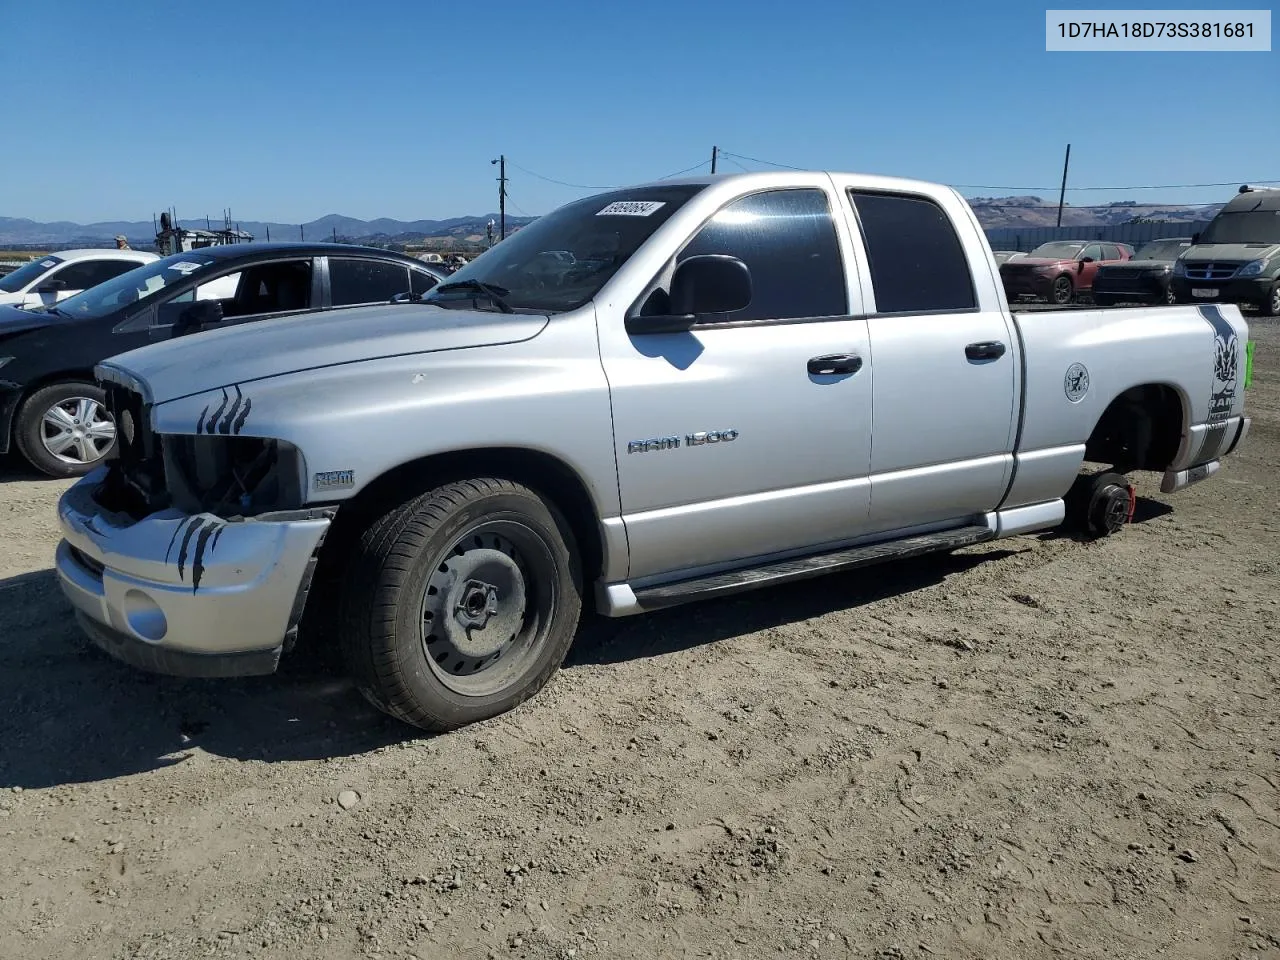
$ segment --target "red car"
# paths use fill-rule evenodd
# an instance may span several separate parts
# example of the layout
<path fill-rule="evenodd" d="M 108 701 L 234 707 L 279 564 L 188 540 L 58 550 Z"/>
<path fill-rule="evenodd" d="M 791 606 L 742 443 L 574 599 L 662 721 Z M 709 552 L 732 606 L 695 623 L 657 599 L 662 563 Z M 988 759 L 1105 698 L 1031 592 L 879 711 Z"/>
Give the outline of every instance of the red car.
<path fill-rule="evenodd" d="M 1081 240 L 1077 241 L 1055 241 L 1041 244 L 1025 257 L 1000 264 L 1000 274 L 1008 299 L 1012 302 L 1026 295 L 1058 305 L 1070 304 L 1080 294 L 1087 294 L 1091 291 L 1094 276 L 1100 265 L 1127 261 L 1133 257 L 1134 249 L 1127 244 L 1111 242 Z"/>

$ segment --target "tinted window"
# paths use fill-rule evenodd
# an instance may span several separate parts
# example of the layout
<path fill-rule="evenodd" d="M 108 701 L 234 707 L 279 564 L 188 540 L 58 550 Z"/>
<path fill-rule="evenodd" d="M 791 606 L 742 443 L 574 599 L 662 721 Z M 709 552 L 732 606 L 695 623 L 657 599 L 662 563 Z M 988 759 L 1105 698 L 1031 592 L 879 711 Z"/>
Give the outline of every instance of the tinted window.
<path fill-rule="evenodd" d="M 1121 259 L 1122 255 L 1119 248 L 1113 244 L 1102 244 L 1103 259 L 1108 260 L 1117 260 Z"/>
<path fill-rule="evenodd" d="M 56 265 L 62 262 L 60 258 L 49 256 L 45 256 L 24 265 L 11 272 L 0 279 L 0 291 L 11 293 L 16 293 Z"/>
<path fill-rule="evenodd" d="M 971 273 L 960 241 L 947 215 L 937 204 L 927 198 L 851 191 L 850 196 L 857 213 L 867 251 L 877 310 L 882 313 L 975 309 L 976 300 Z"/>
<path fill-rule="evenodd" d="M 311 308 L 312 280 L 312 263 L 310 259 L 301 260 L 277 261 L 245 268 L 233 298 L 222 300 L 224 316 L 242 316 L 303 310 Z"/>
<path fill-rule="evenodd" d="M 135 268 L 141 264 L 134 261 L 120 260 L 89 260 L 71 263 L 49 276 L 48 282 L 61 282 L 63 290 L 86 290 Z"/>
<path fill-rule="evenodd" d="M 847 313 L 846 278 L 826 194 L 820 190 L 800 189 L 768 192 L 745 197 L 728 204 L 711 219 L 679 254 L 677 263 L 695 255 L 722 254 L 740 258 L 751 271 L 753 298 L 745 309 L 722 315 L 725 321 L 840 316 Z"/>
<path fill-rule="evenodd" d="M 416 294 L 424 294 L 439 282 L 437 278 L 431 274 L 421 270 L 410 270 L 411 282 L 411 291 Z"/>
<path fill-rule="evenodd" d="M 1082 252 L 1080 260 L 1087 257 L 1092 258 L 1096 261 L 1103 259 L 1102 245 L 1094 243 L 1086 246 Z"/>
<path fill-rule="evenodd" d="M 331 258 L 329 262 L 331 297 L 333 307 L 389 301 L 394 295 L 408 291 L 410 287 L 406 265 L 370 260 Z"/>

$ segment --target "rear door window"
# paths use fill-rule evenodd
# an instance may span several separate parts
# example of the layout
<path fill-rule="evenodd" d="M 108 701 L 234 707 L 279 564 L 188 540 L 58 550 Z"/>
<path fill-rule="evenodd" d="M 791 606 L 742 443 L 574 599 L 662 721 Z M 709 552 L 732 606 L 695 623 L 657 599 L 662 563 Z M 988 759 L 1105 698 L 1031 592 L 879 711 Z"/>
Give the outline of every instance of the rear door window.
<path fill-rule="evenodd" d="M 332 306 L 336 307 L 388 302 L 396 294 L 407 292 L 411 289 L 407 265 L 374 260 L 329 257 L 329 274 Z"/>
<path fill-rule="evenodd" d="M 867 253 L 877 313 L 914 313 L 975 310 L 977 304 L 971 271 L 961 242 L 948 216 L 937 203 L 926 197 L 850 190 L 849 196 L 857 215 Z"/>

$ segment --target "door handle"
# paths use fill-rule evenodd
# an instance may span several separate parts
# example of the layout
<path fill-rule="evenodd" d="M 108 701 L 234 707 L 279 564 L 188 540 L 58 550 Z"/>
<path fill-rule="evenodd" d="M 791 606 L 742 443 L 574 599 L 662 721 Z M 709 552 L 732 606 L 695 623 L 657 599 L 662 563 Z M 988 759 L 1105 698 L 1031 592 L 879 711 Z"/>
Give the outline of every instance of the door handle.
<path fill-rule="evenodd" d="M 811 358 L 807 364 L 807 369 L 810 374 L 817 375 L 850 374 L 857 373 L 861 368 L 863 362 L 861 357 L 855 354 L 835 354 Z"/>
<path fill-rule="evenodd" d="M 966 357 L 970 360 L 998 359 L 1007 351 L 1004 343 L 997 341 L 969 343 L 965 348 Z"/>

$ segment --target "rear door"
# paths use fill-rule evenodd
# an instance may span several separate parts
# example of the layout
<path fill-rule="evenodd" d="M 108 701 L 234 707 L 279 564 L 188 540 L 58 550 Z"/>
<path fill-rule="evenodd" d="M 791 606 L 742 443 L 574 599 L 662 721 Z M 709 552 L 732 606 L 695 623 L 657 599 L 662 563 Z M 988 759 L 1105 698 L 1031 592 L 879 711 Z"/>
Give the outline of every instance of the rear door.
<path fill-rule="evenodd" d="M 963 205 L 955 198 L 852 187 L 844 191 L 869 268 L 869 286 L 862 295 L 868 304 L 873 381 L 873 440 L 870 464 L 871 495 L 870 532 L 879 532 L 964 518 L 994 509 L 1003 495 L 1011 472 L 1016 420 L 1017 348 L 1008 314 L 974 228 L 963 242 L 951 219 L 964 216 Z"/>

